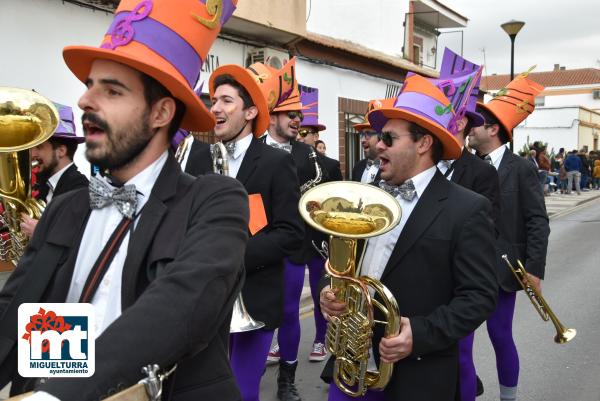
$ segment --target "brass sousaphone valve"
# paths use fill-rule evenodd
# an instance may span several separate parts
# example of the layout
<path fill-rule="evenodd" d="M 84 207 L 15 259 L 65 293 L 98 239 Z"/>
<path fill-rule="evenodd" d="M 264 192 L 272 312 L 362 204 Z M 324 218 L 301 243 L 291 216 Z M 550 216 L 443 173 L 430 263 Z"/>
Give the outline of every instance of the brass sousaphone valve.
<path fill-rule="evenodd" d="M 365 394 L 367 389 L 383 390 L 392 376 L 393 363 L 380 362 L 377 370 L 368 370 L 369 355 L 372 347 L 373 326 L 377 323 L 385 324 L 384 337 L 398 335 L 400 320 L 399 308 L 393 294 L 380 282 L 373 278 L 359 275 L 357 259 L 357 241 L 386 233 L 400 222 L 401 211 L 397 200 L 384 191 L 374 186 L 353 182 L 327 182 L 306 191 L 300 200 L 299 209 L 304 220 L 315 229 L 329 235 L 329 257 L 324 268 L 331 277 L 331 288 L 337 291 L 336 297 L 346 303 L 347 311 L 339 316 L 331 317 L 327 330 L 326 347 L 336 358 L 333 377 L 338 388 L 347 395 L 357 397 Z M 385 320 L 378 322 L 375 318 L 376 309 L 384 316 Z"/>

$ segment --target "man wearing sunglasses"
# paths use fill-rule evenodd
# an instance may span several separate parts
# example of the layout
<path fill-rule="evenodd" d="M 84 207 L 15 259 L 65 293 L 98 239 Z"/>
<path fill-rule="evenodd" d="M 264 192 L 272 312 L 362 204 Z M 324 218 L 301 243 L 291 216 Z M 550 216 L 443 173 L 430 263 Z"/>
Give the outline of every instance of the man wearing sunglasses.
<path fill-rule="evenodd" d="M 372 401 L 409 401 L 422 400 L 453 401 L 458 399 L 458 341 L 476 329 L 495 308 L 496 282 L 493 267 L 495 253 L 490 201 L 484 197 L 449 181 L 435 167 L 440 160 L 458 159 L 461 151 L 460 145 L 447 128 L 454 115 L 450 102 L 437 87 L 421 76 L 414 75 L 406 79 L 401 92 L 392 105 L 373 110 L 367 115 L 371 126 L 382 134 L 376 147 L 381 161 L 381 187 L 397 199 L 402 210 L 402 216 L 398 225 L 386 234 L 371 238 L 367 241 L 360 274 L 380 280 L 396 298 L 402 315 L 398 334 L 383 338 L 383 325 L 375 325 L 368 370 L 374 369 L 381 361 L 395 364 L 392 377 L 383 392 L 368 390 L 364 397 L 350 398 L 332 383 L 329 393 L 329 401 L 367 400 Z M 326 285 L 321 292 L 321 308 L 328 315 L 338 315 L 345 310 L 345 306 Z"/>
<path fill-rule="evenodd" d="M 544 277 L 548 237 L 550 231 L 542 188 L 539 184 L 537 168 L 530 162 L 514 154 L 506 145 L 512 138 L 512 129 L 528 117 L 534 110 L 535 96 L 545 88 L 521 74 L 500 91 L 499 95 L 486 104 L 477 104 L 477 110 L 485 119 L 485 124 L 471 130 L 468 137 L 470 146 L 475 149 L 480 156 L 494 166 L 498 172 L 501 193 L 500 202 L 501 215 L 499 221 L 499 234 L 497 242 L 497 257 L 495 261 L 499 289 L 498 306 L 487 322 L 487 330 L 496 354 L 497 368 L 501 400 L 515 400 L 519 375 L 519 359 L 512 333 L 512 325 L 517 291 L 522 288 L 499 255 L 506 254 L 514 266 L 517 259 L 523 262 L 529 280 L 536 289 L 541 292 L 541 281 Z"/>
<path fill-rule="evenodd" d="M 462 59 L 464 62 L 454 64 L 472 66 L 466 71 L 451 73 L 448 65 L 441 64 L 440 80 L 432 80 L 433 84 L 438 84 L 441 80 L 446 83 L 447 87 L 458 88 L 449 99 L 458 113 L 453 126 L 456 132 L 452 132 L 462 148 L 461 156 L 454 160 L 441 160 L 436 166 L 447 179 L 488 198 L 492 204 L 493 218 L 497 236 L 498 231 L 497 224 L 500 214 L 500 192 L 497 173 L 495 168 L 471 153 L 465 146 L 465 138 L 472 127 L 478 127 L 484 124 L 484 117 L 475 111 L 479 82 L 474 85 L 470 93 L 461 93 L 460 89 L 467 90 L 464 83 L 477 78 L 479 66 Z M 483 384 L 476 375 L 472 354 L 474 338 L 474 332 L 459 341 L 460 369 L 460 385 L 461 401 L 474 401 L 477 396 L 483 394 Z M 467 98 L 466 104 L 460 104 Z"/>
<path fill-rule="evenodd" d="M 361 124 L 357 124 L 353 127 L 360 130 L 360 142 L 365 154 L 365 158 L 357 162 L 352 171 L 352 180 L 363 183 L 367 183 L 378 182 L 380 179 L 379 162 L 376 147 L 379 138 L 376 131 L 372 129 L 368 123 Z"/>

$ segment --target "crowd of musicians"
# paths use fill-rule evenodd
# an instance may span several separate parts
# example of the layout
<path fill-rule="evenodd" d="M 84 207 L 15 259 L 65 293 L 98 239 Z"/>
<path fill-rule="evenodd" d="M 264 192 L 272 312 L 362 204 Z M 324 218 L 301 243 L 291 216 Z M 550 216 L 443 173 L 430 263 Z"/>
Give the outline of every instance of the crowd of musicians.
<path fill-rule="evenodd" d="M 296 371 L 305 363 L 325 361 L 321 379 L 329 383 L 328 400 L 472 401 L 484 390 L 473 363 L 474 331 L 485 322 L 496 356 L 499 389 L 484 389 L 505 401 L 518 399 L 519 359 L 512 332 L 516 295 L 521 286 L 500 256 L 524 263 L 530 285 L 541 292 L 549 233 L 549 224 L 535 167 L 509 150 L 513 128 L 534 112 L 534 98 L 543 88 L 522 73 L 488 103 L 477 102 L 481 68 L 447 50 L 438 80 L 409 74 L 396 98 L 370 101 L 364 123 L 356 126 L 365 155 L 352 169 L 352 180 L 380 188 L 396 198 L 402 213 L 397 227 L 360 243 L 363 255 L 360 274 L 380 281 L 397 300 L 400 315 L 399 332 L 384 336 L 382 325 L 375 324 L 367 370 L 376 370 L 380 362 L 393 363 L 391 378 L 384 389 L 370 389 L 354 398 L 336 384 L 336 361 L 326 348 L 327 320 L 343 315 L 348 308 L 325 272 L 326 254 L 319 249 L 327 237 L 302 220 L 298 206 L 301 194 L 324 183 L 341 180 L 340 163 L 321 154 L 312 146 L 325 127 L 318 121 L 318 90 L 300 85 L 293 57 L 279 70 L 259 62 L 248 67 L 227 64 L 216 69 L 207 81 L 212 105 L 207 109 L 196 92 L 202 62 L 220 29 L 235 10 L 236 0 L 209 2 L 180 0 L 175 8 L 166 0 L 123 0 L 100 46 L 67 46 L 62 53 L 67 66 L 86 87 L 77 105 L 82 111 L 83 135 L 77 135 L 71 107 L 59 106 L 60 124 L 50 139 L 30 150 L 39 165 L 37 197 L 48 204 L 40 220 L 22 214 L 21 228 L 30 242 L 0 294 L 1 327 L 15 324 L 18 304 L 25 302 L 90 302 L 96 310 L 96 372 L 91 378 L 23 378 L 17 372 L 16 326 L 0 330 L 0 388 L 11 382 L 11 395 L 34 391 L 26 400 L 99 400 L 135 384 L 143 377 L 140 368 L 152 363 L 175 371 L 165 380 L 162 398 L 177 401 L 217 400 L 259 400 L 260 383 L 268 360 L 278 364 L 277 395 L 281 401 L 303 400 L 295 382 Z M 307 266 L 314 307 L 315 337 L 310 355 L 300 355 L 300 300 Z M 101 171 L 88 181 L 72 162 L 75 149 L 85 140 L 87 160 Z M 232 308 L 240 299 L 258 328 L 232 331 Z M 213 131 L 218 145 L 203 144 L 188 133 Z"/>

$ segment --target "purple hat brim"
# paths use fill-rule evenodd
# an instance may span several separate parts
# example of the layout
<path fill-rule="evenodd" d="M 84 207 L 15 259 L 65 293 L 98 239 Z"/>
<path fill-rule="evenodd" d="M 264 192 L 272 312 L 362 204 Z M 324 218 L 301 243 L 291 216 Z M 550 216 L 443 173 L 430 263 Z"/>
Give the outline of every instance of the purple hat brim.
<path fill-rule="evenodd" d="M 471 127 L 478 127 L 484 125 L 485 123 L 484 117 L 480 114 L 476 112 L 472 111 L 467 111 L 466 110 L 465 115 L 468 119 L 471 125 Z"/>
<path fill-rule="evenodd" d="M 80 136 L 76 136 L 72 134 L 70 134 L 54 133 L 51 138 L 59 138 L 63 139 L 72 140 L 78 143 L 79 144 L 85 142 L 85 138 Z"/>

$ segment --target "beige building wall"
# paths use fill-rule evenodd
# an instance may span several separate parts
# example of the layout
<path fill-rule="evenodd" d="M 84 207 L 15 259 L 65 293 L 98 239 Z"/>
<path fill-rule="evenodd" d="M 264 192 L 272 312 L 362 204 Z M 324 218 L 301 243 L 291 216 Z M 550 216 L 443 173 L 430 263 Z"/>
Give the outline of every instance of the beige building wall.
<path fill-rule="evenodd" d="M 598 150 L 598 138 L 600 135 L 600 114 L 599 112 L 584 108 L 580 108 L 579 119 L 580 120 L 578 141 L 579 149 L 581 149 L 587 146 L 588 150 Z"/>
<path fill-rule="evenodd" d="M 245 0 L 239 2 L 233 16 L 242 19 L 268 27 L 276 29 L 302 37 L 306 36 L 306 0 Z"/>

